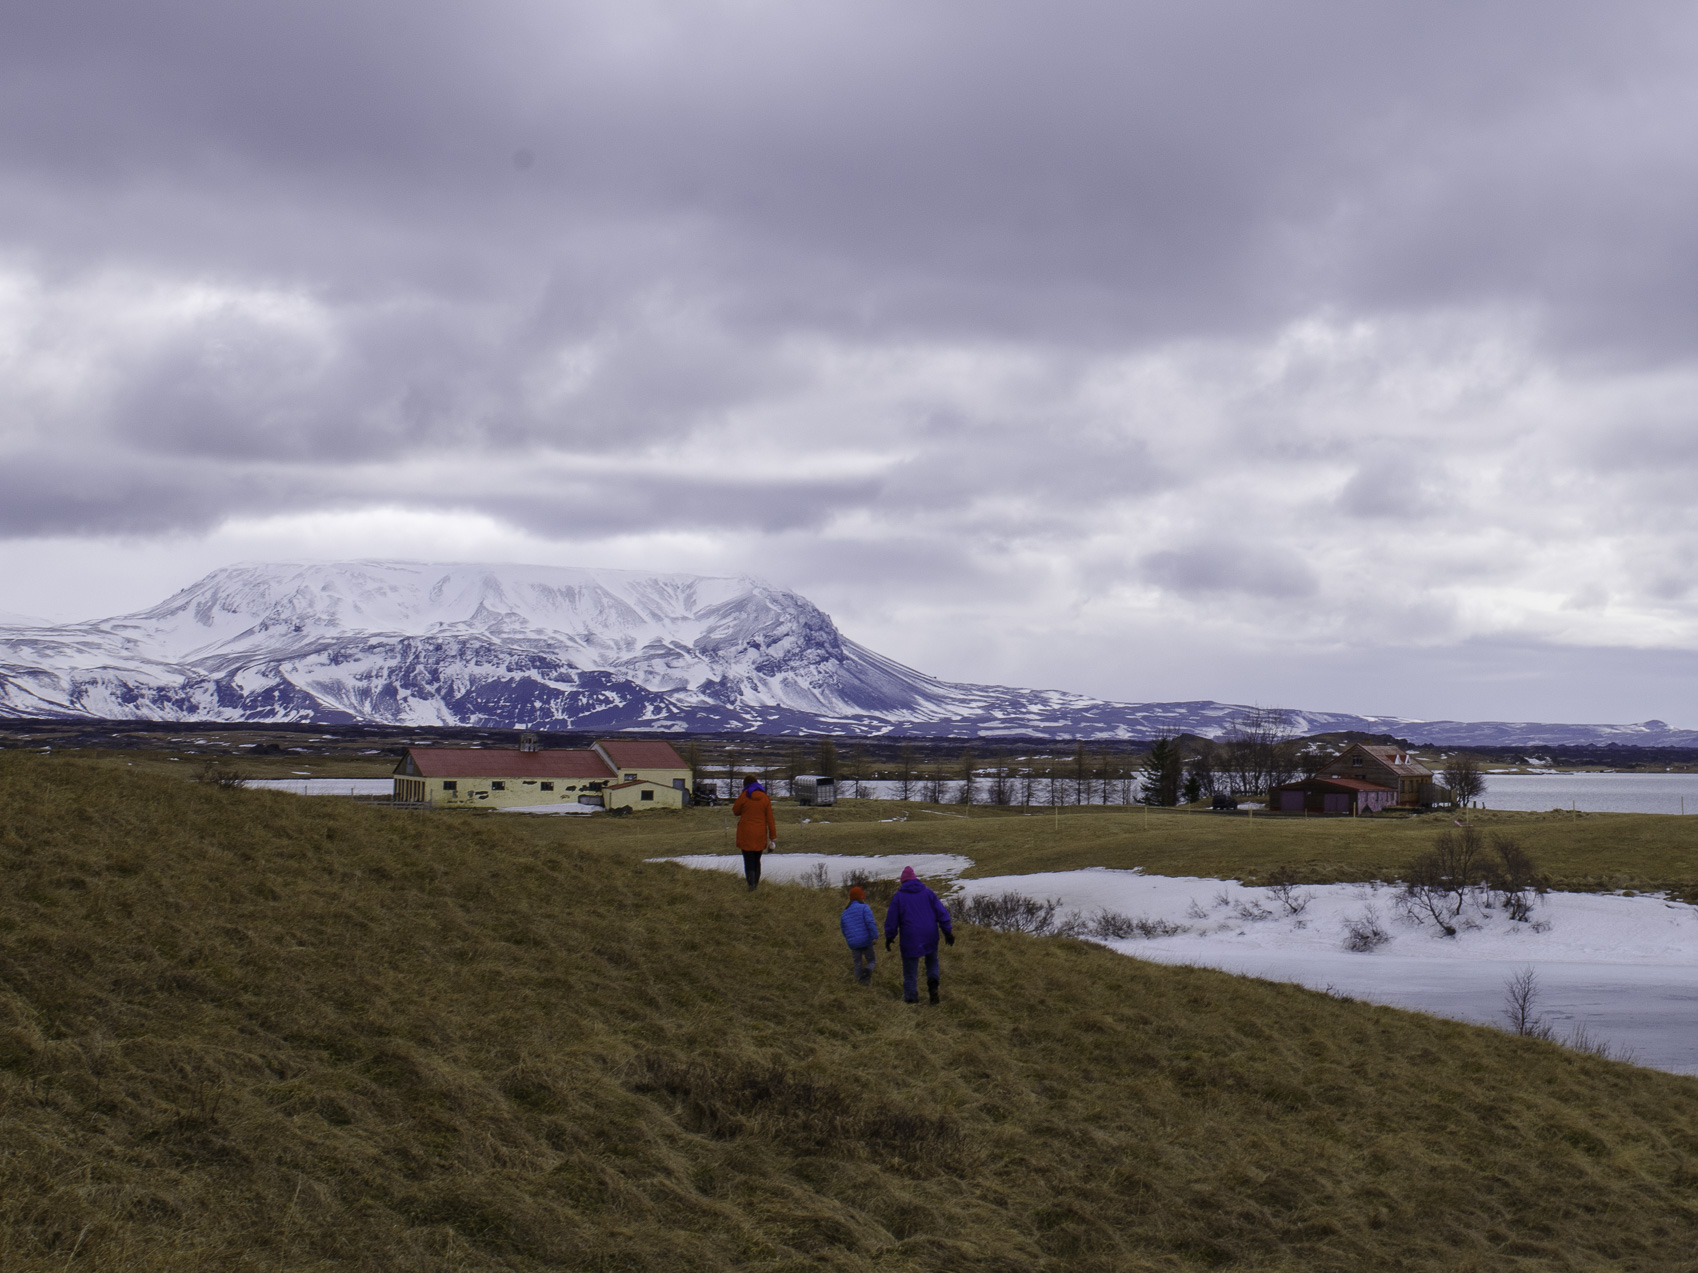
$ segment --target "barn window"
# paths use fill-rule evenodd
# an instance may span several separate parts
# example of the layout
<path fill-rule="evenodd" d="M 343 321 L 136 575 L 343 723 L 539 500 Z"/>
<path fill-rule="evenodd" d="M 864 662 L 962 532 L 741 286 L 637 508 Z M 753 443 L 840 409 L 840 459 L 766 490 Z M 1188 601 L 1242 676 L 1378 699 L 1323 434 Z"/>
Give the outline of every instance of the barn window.
<path fill-rule="evenodd" d="M 554 791 L 554 783 L 551 781 L 542 781 L 540 784 L 540 790 L 545 791 Z"/>
<path fill-rule="evenodd" d="M 1355 766 L 1359 766 L 1363 765 L 1363 758 L 1359 755 L 1352 758 L 1352 764 Z"/>
<path fill-rule="evenodd" d="M 654 798 L 654 793 L 652 789 L 645 789 L 640 794 L 640 799 L 644 801 L 652 801 Z"/>
<path fill-rule="evenodd" d="M 496 780 L 491 782 L 491 791 L 505 791 L 506 785 L 504 781 Z"/>
<path fill-rule="evenodd" d="M 457 791 L 457 784 L 456 780 L 445 780 L 442 784 L 442 789 L 446 792 L 452 793 Z"/>
<path fill-rule="evenodd" d="M 624 781 L 635 781 L 638 776 L 636 773 L 627 773 L 623 775 Z"/>

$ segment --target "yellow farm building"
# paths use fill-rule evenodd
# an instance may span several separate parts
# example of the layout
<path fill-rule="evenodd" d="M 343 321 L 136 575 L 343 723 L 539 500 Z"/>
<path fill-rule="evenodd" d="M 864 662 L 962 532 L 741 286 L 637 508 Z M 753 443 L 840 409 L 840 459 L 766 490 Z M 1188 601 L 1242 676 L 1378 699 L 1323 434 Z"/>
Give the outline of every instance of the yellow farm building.
<path fill-rule="evenodd" d="M 610 808 L 678 808 L 687 803 L 691 772 L 688 765 L 669 743 L 646 740 L 604 740 L 587 749 L 481 748 L 411 748 L 394 771 L 394 801 L 440 808 L 518 808 L 574 803 Z"/>

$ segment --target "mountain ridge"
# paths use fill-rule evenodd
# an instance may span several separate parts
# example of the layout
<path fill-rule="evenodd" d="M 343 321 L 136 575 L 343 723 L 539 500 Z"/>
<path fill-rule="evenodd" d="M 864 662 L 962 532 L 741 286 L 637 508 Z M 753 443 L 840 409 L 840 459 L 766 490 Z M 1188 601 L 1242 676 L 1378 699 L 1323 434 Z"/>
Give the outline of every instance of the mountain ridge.
<path fill-rule="evenodd" d="M 1148 738 L 1183 731 L 1217 738 L 1250 707 L 1213 701 L 1115 703 L 1076 693 L 951 682 L 914 670 L 851 640 L 807 597 L 756 578 L 505 564 L 365 560 L 336 563 L 243 563 L 220 568 L 152 607 L 106 619 L 66 624 L 0 624 L 0 717 L 357 723 L 695 732 L 844 733 L 964 737 Z M 1698 745 L 1698 731 L 1674 730 L 1659 720 L 1620 725 L 1437 721 L 1292 709 L 1290 722 L 1301 734 L 1355 729 L 1440 745 Z"/>

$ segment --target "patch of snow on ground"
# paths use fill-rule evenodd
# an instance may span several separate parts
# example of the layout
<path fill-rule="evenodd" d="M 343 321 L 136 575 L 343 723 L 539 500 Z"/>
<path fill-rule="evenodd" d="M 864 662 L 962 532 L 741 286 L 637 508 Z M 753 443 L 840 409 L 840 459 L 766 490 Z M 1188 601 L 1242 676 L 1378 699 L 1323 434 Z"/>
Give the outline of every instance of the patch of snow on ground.
<path fill-rule="evenodd" d="M 862 856 L 801 853 L 767 853 L 762 862 L 762 881 L 794 882 L 823 864 L 832 883 L 839 885 L 848 873 L 859 870 L 874 878 L 897 878 L 905 866 L 912 866 L 920 877 L 929 881 L 947 881 L 973 865 L 972 860 L 958 855 L 932 854 L 901 856 Z M 716 869 L 742 874 L 743 862 L 740 854 L 727 855 L 697 855 L 648 859 L 655 862 L 672 862 L 698 869 Z"/>
<path fill-rule="evenodd" d="M 565 802 L 557 804 L 507 807 L 499 809 L 498 812 L 549 815 L 586 815 L 605 812 L 602 806 L 585 804 L 574 802 Z"/>
<path fill-rule="evenodd" d="M 243 785 L 249 788 L 284 791 L 294 794 L 324 796 L 375 796 L 390 795 L 393 790 L 393 778 L 321 778 L 253 779 L 245 780 Z"/>

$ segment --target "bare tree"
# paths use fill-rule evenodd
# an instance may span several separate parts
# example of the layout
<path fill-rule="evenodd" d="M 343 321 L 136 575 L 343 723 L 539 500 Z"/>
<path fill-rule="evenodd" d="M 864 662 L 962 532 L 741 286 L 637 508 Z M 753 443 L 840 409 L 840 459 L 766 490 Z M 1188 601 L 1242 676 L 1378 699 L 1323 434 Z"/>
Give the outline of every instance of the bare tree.
<path fill-rule="evenodd" d="M 1090 772 L 1089 761 L 1083 741 L 1077 741 L 1073 759 L 1073 802 L 1080 805 L 1090 800 Z"/>
<path fill-rule="evenodd" d="M 942 803 L 945 781 L 941 767 L 933 763 L 923 781 L 922 788 L 924 793 L 923 799 L 931 803 Z"/>
<path fill-rule="evenodd" d="M 821 737 L 817 745 L 817 758 L 818 774 L 835 779 L 838 774 L 839 765 L 837 750 L 834 740 L 829 737 Z"/>
<path fill-rule="evenodd" d="M 1003 806 L 1012 804 L 1016 795 L 1015 786 L 1005 757 L 998 756 L 993 759 L 989 794 L 991 804 Z"/>
<path fill-rule="evenodd" d="M 1485 779 L 1478 757 L 1458 753 L 1453 755 L 1446 763 L 1440 774 L 1441 781 L 1450 790 L 1452 799 L 1458 807 L 1466 807 L 1483 794 L 1485 789 Z"/>
<path fill-rule="evenodd" d="M 965 805 L 973 805 L 975 796 L 974 785 L 974 775 L 975 757 L 971 746 L 963 749 L 958 763 L 961 777 L 961 785 L 956 797 L 956 802 Z"/>
<path fill-rule="evenodd" d="M 912 799 L 916 787 L 915 758 L 914 748 L 912 742 L 903 742 L 898 750 L 897 765 L 897 785 L 898 799 L 905 801 Z"/>
<path fill-rule="evenodd" d="M 1512 1032 L 1520 1036 L 1551 1040 L 1555 1032 L 1536 1009 L 1540 991 L 1534 968 L 1527 966 L 1506 980 L 1504 1016 Z"/>
<path fill-rule="evenodd" d="M 864 746 L 857 743 L 852 754 L 852 763 L 854 771 L 852 782 L 852 797 L 858 799 L 865 797 L 866 786 L 864 777 L 866 766 L 866 754 Z"/>
<path fill-rule="evenodd" d="M 1020 803 L 1028 809 L 1033 805 L 1038 779 L 1035 765 L 1028 759 L 1026 764 L 1022 767 L 1019 777 Z"/>
<path fill-rule="evenodd" d="M 1218 749 L 1218 770 L 1235 793 L 1259 798 L 1268 795 L 1274 787 L 1290 780 L 1301 772 L 1295 741 L 1296 735 L 1289 714 L 1281 710 L 1256 707 L 1248 710 L 1229 725 Z"/>

